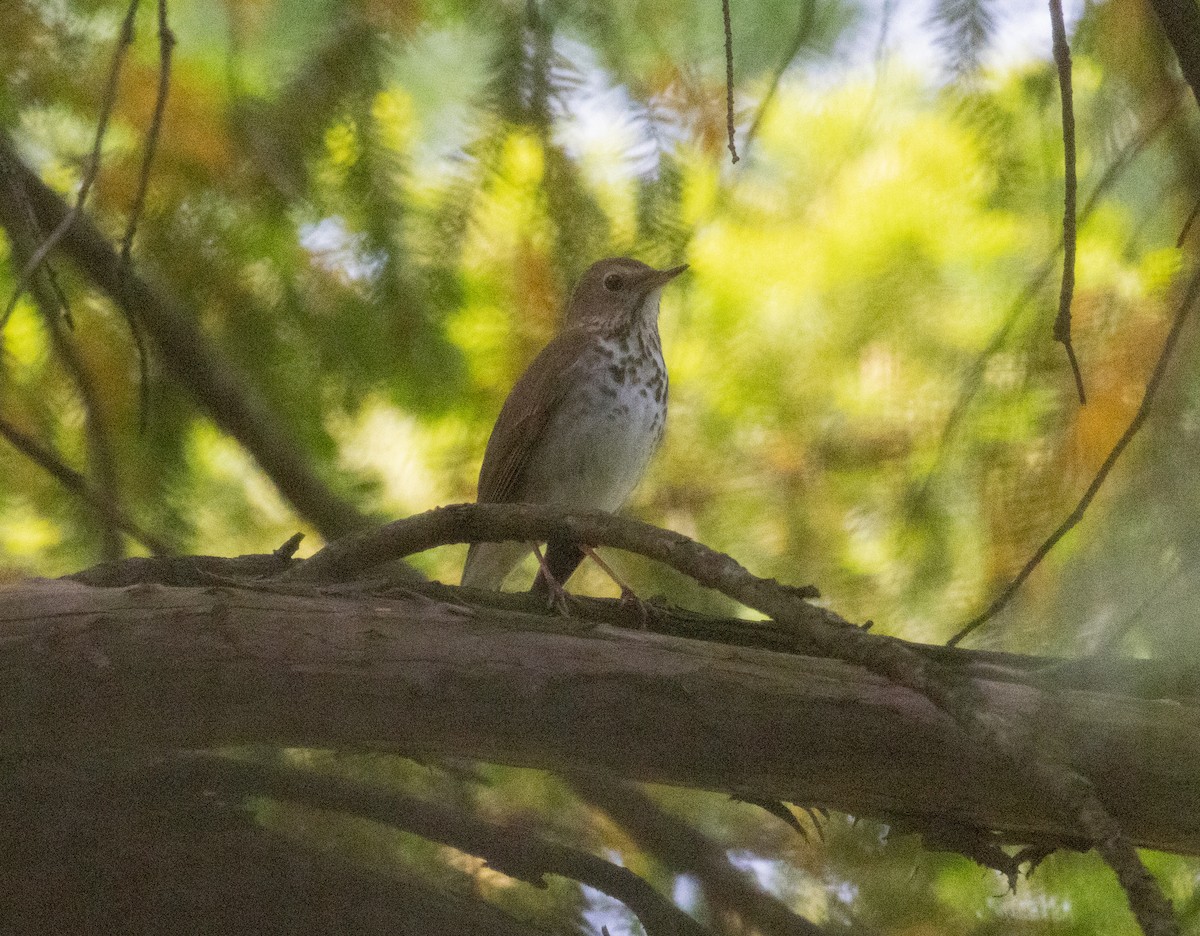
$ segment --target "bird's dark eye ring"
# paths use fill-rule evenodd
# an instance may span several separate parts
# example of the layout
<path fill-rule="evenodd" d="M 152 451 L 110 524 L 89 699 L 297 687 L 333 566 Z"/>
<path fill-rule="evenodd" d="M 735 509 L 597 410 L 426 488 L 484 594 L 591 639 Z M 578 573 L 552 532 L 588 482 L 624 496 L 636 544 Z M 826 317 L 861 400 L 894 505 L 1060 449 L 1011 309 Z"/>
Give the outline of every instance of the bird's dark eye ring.
<path fill-rule="evenodd" d="M 606 290 L 614 292 L 619 291 L 623 284 L 623 280 L 620 274 L 616 273 L 610 273 L 603 279 L 603 284 Z"/>

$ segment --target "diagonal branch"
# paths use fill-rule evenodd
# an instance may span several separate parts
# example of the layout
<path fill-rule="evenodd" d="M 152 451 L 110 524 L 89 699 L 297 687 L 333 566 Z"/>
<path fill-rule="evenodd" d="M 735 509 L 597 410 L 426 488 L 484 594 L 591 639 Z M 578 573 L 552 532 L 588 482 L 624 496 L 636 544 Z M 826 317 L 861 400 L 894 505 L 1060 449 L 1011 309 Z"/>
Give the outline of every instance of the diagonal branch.
<path fill-rule="evenodd" d="M 587 802 L 604 812 L 615 821 L 644 849 L 676 870 L 696 875 L 703 885 L 707 899 L 718 908 L 733 911 L 747 928 L 769 936 L 820 936 L 822 930 L 752 883 L 743 873 L 731 866 L 722 846 L 681 819 L 667 813 L 639 787 L 633 784 L 613 781 L 593 773 L 574 772 L 566 776 L 573 790 Z"/>
<path fill-rule="evenodd" d="M 48 473 L 67 490 L 82 499 L 105 518 L 107 523 L 120 530 L 158 556 L 172 555 L 176 550 L 155 535 L 141 528 L 115 503 L 107 499 L 102 492 L 93 487 L 83 475 L 66 465 L 57 454 L 0 416 L 0 434 L 15 448 Z"/>
<path fill-rule="evenodd" d="M 165 762 L 148 785 L 153 789 L 180 783 L 227 796 L 264 796 L 303 803 L 310 807 L 349 814 L 383 823 L 485 859 L 493 868 L 516 879 L 542 887 L 545 874 L 568 877 L 595 888 L 621 901 L 638 916 L 649 936 L 704 936 L 708 931 L 631 871 L 575 848 L 550 842 L 513 825 L 500 826 L 394 791 L 371 787 L 330 775 L 215 756 L 195 755 Z"/>
<path fill-rule="evenodd" d="M 1183 328 L 1191 313 L 1200 292 L 1200 271 L 1194 274 L 1176 313 L 1172 326 L 1165 339 L 1159 357 L 1147 382 L 1142 401 L 1129 425 L 1110 451 L 1072 512 L 1041 545 L 1009 584 L 1000 593 L 986 610 L 961 627 L 947 643 L 953 647 L 1004 608 L 1045 557 L 1064 536 L 1078 524 L 1121 455 L 1145 422 L 1166 372 Z"/>
<path fill-rule="evenodd" d="M 172 377 L 186 389 L 217 425 L 244 446 L 299 514 L 329 540 L 366 526 L 369 521 L 352 504 L 335 494 L 317 474 L 306 453 L 259 392 L 220 353 L 197 326 L 195 314 L 157 286 L 122 265 L 119 255 L 104 235 L 83 214 L 73 217 L 63 200 L 20 161 L 7 138 L 0 138 L 0 182 L 17 188 L 43 228 L 56 228 L 68 221 L 58 247 L 98 289 L 107 294 L 124 313 L 140 322 Z M 12 199 L 0 198 L 0 225 L 9 231 L 23 223 Z"/>
<path fill-rule="evenodd" d="M 89 467 L 94 477 L 99 503 L 105 505 L 98 512 L 101 552 L 105 560 L 116 560 L 123 554 L 123 544 L 114 518 L 122 514 L 116 457 L 96 383 L 82 355 L 67 332 L 69 315 L 61 292 L 55 285 L 48 267 L 39 268 L 31 263 L 42 231 L 27 203 L 13 186 L 4 186 L 0 192 L 0 202 L 9 203 L 17 220 L 8 230 L 13 260 L 32 272 L 26 285 L 32 295 L 55 355 L 74 384 L 84 415 L 84 427 Z M 0 172 L 0 186 L 4 174 Z"/>
<path fill-rule="evenodd" d="M 1149 0 L 1149 5 L 1154 11 L 1162 27 L 1164 36 L 1174 50 L 1184 77 L 1192 89 L 1195 97 L 1200 101 L 1200 9 L 1193 0 Z"/>

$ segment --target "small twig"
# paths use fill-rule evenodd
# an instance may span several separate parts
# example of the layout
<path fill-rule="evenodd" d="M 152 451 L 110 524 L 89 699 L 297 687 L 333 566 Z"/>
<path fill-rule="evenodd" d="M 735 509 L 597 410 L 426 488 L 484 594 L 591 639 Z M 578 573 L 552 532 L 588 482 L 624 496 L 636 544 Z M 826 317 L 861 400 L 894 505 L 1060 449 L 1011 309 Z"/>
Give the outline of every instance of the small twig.
<path fill-rule="evenodd" d="M 726 71 L 726 109 L 728 142 L 727 146 L 731 154 L 731 162 L 735 164 L 739 161 L 735 140 L 734 85 L 733 42 L 731 22 L 730 0 L 722 0 L 722 5 L 724 24 Z"/>
<path fill-rule="evenodd" d="M 167 0 L 158 0 L 158 36 L 160 56 L 158 85 L 154 109 L 144 145 L 142 163 L 139 171 L 138 186 L 121 243 L 120 254 L 122 271 L 127 269 L 130 262 L 133 242 L 144 210 L 153 160 L 156 152 L 169 91 L 172 55 L 176 39 L 169 25 L 167 15 Z M 135 317 L 126 315 L 136 350 L 139 368 L 139 430 L 145 432 L 148 418 L 150 379 L 147 349 L 140 325 Z"/>
<path fill-rule="evenodd" d="M 1003 345 L 1009 333 L 1016 324 L 1021 312 L 1042 287 L 1052 269 L 1055 255 L 1050 255 L 1038 266 L 1008 310 L 1002 324 L 993 335 L 986 346 L 975 358 L 962 381 L 960 392 L 942 429 L 933 463 L 923 479 L 912 502 L 917 505 L 923 503 L 930 491 L 954 436 L 980 387 L 987 362 Z M 1178 108 L 1178 100 L 1174 100 L 1151 126 L 1126 146 L 1108 166 L 1078 213 L 1077 222 L 1090 217 L 1103 196 L 1140 154 L 1166 126 Z"/>
<path fill-rule="evenodd" d="M 298 532 L 293 535 L 279 547 L 273 551 L 272 555 L 282 562 L 286 563 L 293 559 L 304 537 L 303 532 Z"/>
<path fill-rule="evenodd" d="M 1077 188 L 1075 127 L 1073 103 L 1071 55 L 1067 41 L 1061 0 L 1049 0 L 1052 27 L 1053 53 L 1056 64 L 1060 89 L 1064 151 L 1064 197 L 1063 238 L 1064 259 L 1058 312 L 1054 327 L 1054 339 L 1063 344 L 1072 369 L 1081 405 L 1086 405 L 1086 396 L 1081 372 L 1073 345 L 1071 333 L 1071 309 L 1075 279 L 1076 243 L 1076 210 Z"/>
<path fill-rule="evenodd" d="M 107 517 L 109 522 L 154 554 L 160 556 L 171 556 L 176 551 L 163 540 L 141 528 L 116 504 L 106 499 L 101 492 L 95 489 L 82 474 L 66 465 L 57 454 L 0 416 L 0 434 L 15 448 L 44 470 L 70 492 L 79 497 Z"/>
<path fill-rule="evenodd" d="M 0 317 L 0 329 L 8 319 L 36 272 L 80 214 L 89 192 L 99 172 L 103 142 L 116 98 L 120 73 L 125 55 L 132 44 L 134 36 L 134 21 L 140 0 L 131 0 L 120 30 L 110 69 L 107 86 L 101 103 L 101 108 L 92 150 L 87 162 L 75 203 L 54 230 L 35 250 L 23 268 L 8 304 Z"/>
<path fill-rule="evenodd" d="M 1171 328 L 1166 337 L 1153 371 L 1147 382 L 1142 401 L 1130 424 L 1111 450 L 1072 512 L 1041 545 L 1008 586 L 1003 590 L 986 610 L 966 624 L 947 642 L 947 646 L 954 646 L 1004 608 L 1022 585 L 1052 549 L 1080 520 L 1121 455 L 1141 427 L 1148 415 L 1184 326 L 1189 317 L 1200 289 L 1200 269 L 1193 276 L 1178 308 Z"/>

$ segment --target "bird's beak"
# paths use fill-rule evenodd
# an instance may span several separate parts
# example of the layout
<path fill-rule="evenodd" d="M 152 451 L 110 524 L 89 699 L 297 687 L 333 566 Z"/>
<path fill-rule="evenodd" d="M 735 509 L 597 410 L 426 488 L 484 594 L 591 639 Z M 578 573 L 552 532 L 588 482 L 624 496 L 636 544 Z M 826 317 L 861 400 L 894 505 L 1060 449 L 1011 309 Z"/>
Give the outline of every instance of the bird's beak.
<path fill-rule="evenodd" d="M 643 288 L 646 295 L 660 289 L 667 283 L 688 269 L 688 264 L 683 264 L 666 270 L 655 270 L 647 273 L 643 282 Z"/>
<path fill-rule="evenodd" d="M 657 271 L 654 278 L 657 284 L 664 284 L 668 282 L 684 272 L 689 268 L 688 264 L 682 264 L 675 267 L 662 271 Z"/>

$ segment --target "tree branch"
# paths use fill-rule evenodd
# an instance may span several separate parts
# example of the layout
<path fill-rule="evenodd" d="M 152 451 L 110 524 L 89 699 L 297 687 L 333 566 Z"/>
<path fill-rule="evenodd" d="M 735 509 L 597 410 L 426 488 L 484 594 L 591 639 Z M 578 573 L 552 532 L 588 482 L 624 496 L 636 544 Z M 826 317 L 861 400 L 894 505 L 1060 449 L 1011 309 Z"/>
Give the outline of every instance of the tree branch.
<path fill-rule="evenodd" d="M 559 536 L 589 546 L 611 546 L 631 551 L 663 563 L 802 634 L 817 654 L 863 667 L 919 695 L 950 717 L 972 740 L 988 746 L 1014 769 L 1016 782 L 1026 782 L 1079 822 L 1088 840 L 1116 873 L 1139 923 L 1147 933 L 1175 934 L 1179 929 L 1168 902 L 1121 829 L 1097 797 L 1089 779 L 1070 767 L 1023 722 L 995 718 L 975 685 L 961 682 L 941 666 L 894 639 L 876 636 L 806 602 L 815 590 L 787 586 L 752 575 L 733 559 L 681 535 L 603 513 L 573 514 L 527 505 L 458 505 L 431 511 L 331 545 L 310 560 L 320 578 L 334 568 L 352 568 L 361 558 L 395 558 L 442 543 L 480 541 L 542 541 Z M 306 579 L 307 562 L 293 576 Z"/>
<path fill-rule="evenodd" d="M 455 756 L 567 772 L 577 770 L 832 808 L 863 816 L 910 817 L 926 829 L 950 823 L 996 831 L 1003 841 L 1091 843 L 1091 830 L 990 745 L 970 736 L 922 698 L 856 666 L 797 653 L 803 638 L 778 623 L 680 617 L 680 627 L 794 645 L 789 654 L 606 625 L 593 607 L 630 619 L 617 602 L 589 601 L 575 620 L 464 603 L 466 591 L 443 587 L 458 598 L 455 605 L 405 587 L 392 595 L 323 593 L 309 586 L 264 581 L 245 589 L 208 580 L 200 587 L 93 588 L 69 581 L 33 582 L 6 590 L 0 606 L 0 749 L 181 749 L 256 744 Z M 1139 846 L 1200 855 L 1200 831 L 1178 816 L 1200 814 L 1200 685 L 1188 666 L 1140 661 L 1063 661 L 901 645 L 936 659 L 951 681 L 974 687 L 980 719 L 1024 726 L 1040 745 L 1096 784 L 1097 795 Z M 513 608 L 528 596 L 497 596 Z"/>
<path fill-rule="evenodd" d="M 628 783 L 617 783 L 593 774 L 574 773 L 568 779 L 573 789 L 586 801 L 609 815 L 645 850 L 677 871 L 694 874 L 701 881 L 708 901 L 717 907 L 737 914 L 745 927 L 768 936 L 820 936 L 822 930 L 752 883 L 743 873 L 731 866 L 722 847 L 684 821 L 665 812 L 642 790 Z"/>
<path fill-rule="evenodd" d="M 315 472 L 303 448 L 281 424 L 277 415 L 240 372 L 236 371 L 199 329 L 193 314 L 161 290 L 121 263 L 119 255 L 100 231 L 82 214 L 71 218 L 65 202 L 20 161 L 7 139 L 0 135 L 0 167 L 9 184 L 17 186 L 43 228 L 53 229 L 69 220 L 57 249 L 68 257 L 93 284 L 139 323 L 151 340 L 171 376 L 185 388 L 221 429 L 233 437 L 249 452 L 299 514 L 329 540 L 367 525 L 369 521 L 354 506 L 334 493 Z M 21 223 L 14 214 L 11 199 L 0 199 L 0 225 L 9 230 Z"/>
<path fill-rule="evenodd" d="M 263 796 L 302 803 L 319 809 L 346 813 L 392 826 L 485 859 L 495 869 L 511 877 L 538 886 L 544 886 L 543 877 L 549 873 L 574 879 L 619 900 L 638 916 L 648 936 L 703 936 L 707 931 L 631 871 L 578 849 L 550 842 L 514 826 L 498 826 L 392 790 L 376 789 L 334 776 L 214 756 L 199 755 L 167 761 L 151 778 L 150 785 L 181 783 L 235 797 Z"/>
<path fill-rule="evenodd" d="M 1156 14 L 1168 42 L 1174 50 L 1184 77 L 1192 89 L 1195 96 L 1200 103 L 1200 8 L 1191 0 L 1149 0 L 1149 4 Z"/>

